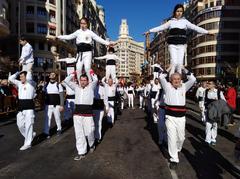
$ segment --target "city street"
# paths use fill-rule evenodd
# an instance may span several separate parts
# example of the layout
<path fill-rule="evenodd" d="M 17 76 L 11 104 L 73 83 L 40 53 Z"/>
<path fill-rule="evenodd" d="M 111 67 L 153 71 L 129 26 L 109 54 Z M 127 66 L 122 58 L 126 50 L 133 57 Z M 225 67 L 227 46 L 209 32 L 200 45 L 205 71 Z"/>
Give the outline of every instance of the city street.
<path fill-rule="evenodd" d="M 18 130 L 14 118 L 6 120 L 1 119 L 0 128 L 0 178 L 14 178 L 18 179 L 39 178 L 86 178 L 127 179 L 146 178 L 150 179 L 159 178 L 183 178 L 240 178 L 240 172 L 237 165 L 234 161 L 234 133 L 237 129 L 237 125 L 227 130 L 220 129 L 216 147 L 208 147 L 204 145 L 204 127 L 199 120 L 199 116 L 197 110 L 196 105 L 190 101 L 188 106 L 192 109 L 188 111 L 186 130 L 186 139 L 183 150 L 180 154 L 180 163 L 176 172 L 169 170 L 167 159 L 163 156 L 167 156 L 165 152 L 160 150 L 157 144 L 157 129 L 154 124 L 150 130 L 146 130 L 145 113 L 139 109 L 128 109 L 124 110 L 122 115 L 118 116 L 115 127 L 106 130 L 103 140 L 94 153 L 90 154 L 82 161 L 74 161 L 73 158 L 76 154 L 75 143 L 75 138 L 73 128 L 65 129 L 63 134 L 59 137 L 55 134 L 49 139 L 43 139 L 41 133 L 43 129 L 43 112 L 37 112 L 37 119 L 34 127 L 37 134 L 33 146 L 29 151 L 18 151 L 24 141 Z"/>

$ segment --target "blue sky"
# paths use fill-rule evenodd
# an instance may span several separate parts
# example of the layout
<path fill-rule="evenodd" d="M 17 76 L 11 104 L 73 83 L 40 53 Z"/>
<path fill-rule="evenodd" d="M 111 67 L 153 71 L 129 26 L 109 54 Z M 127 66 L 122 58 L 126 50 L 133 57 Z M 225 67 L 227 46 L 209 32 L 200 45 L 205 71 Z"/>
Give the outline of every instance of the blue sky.
<path fill-rule="evenodd" d="M 183 3 L 185 0 L 97 0 L 97 3 L 104 6 L 106 15 L 106 21 L 108 33 L 109 37 L 113 40 L 117 40 L 119 32 L 119 28 L 121 21 L 121 19 L 126 18 L 128 22 L 130 35 L 137 41 L 144 41 L 144 37 L 141 34 L 146 31 L 152 27 L 158 26 L 162 21 L 164 19 L 170 16 L 173 10 L 174 6 L 178 3 Z"/>

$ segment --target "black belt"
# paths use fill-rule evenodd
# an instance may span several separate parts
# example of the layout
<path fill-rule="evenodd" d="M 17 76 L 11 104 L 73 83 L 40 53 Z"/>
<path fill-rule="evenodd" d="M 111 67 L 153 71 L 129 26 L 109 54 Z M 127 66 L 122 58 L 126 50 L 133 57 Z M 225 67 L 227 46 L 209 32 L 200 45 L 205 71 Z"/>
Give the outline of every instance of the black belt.
<path fill-rule="evenodd" d="M 115 96 L 111 96 L 113 97 L 108 97 L 108 101 L 115 101 Z"/>
<path fill-rule="evenodd" d="M 133 94 L 133 90 L 128 90 L 128 94 Z"/>
<path fill-rule="evenodd" d="M 172 44 L 176 45 L 181 44 L 185 44 L 187 43 L 187 39 L 186 30 L 184 29 L 177 28 L 173 28 L 169 30 L 167 40 L 168 44 Z"/>
<path fill-rule="evenodd" d="M 74 63 L 68 63 L 67 62 L 66 67 L 75 67 L 76 64 Z"/>
<path fill-rule="evenodd" d="M 199 101 L 203 101 L 203 97 L 200 97 L 199 95 L 198 100 Z"/>
<path fill-rule="evenodd" d="M 34 103 L 33 99 L 19 99 L 18 102 L 18 111 L 29 110 L 30 109 L 34 109 Z"/>
<path fill-rule="evenodd" d="M 151 91 L 150 94 L 150 98 L 155 98 L 157 94 L 157 91 Z"/>
<path fill-rule="evenodd" d="M 60 95 L 58 94 L 46 94 L 46 97 L 45 104 L 50 105 L 55 105 L 53 106 L 60 105 Z"/>
<path fill-rule="evenodd" d="M 116 65 L 116 61 L 111 59 L 109 60 L 107 60 L 107 65 Z"/>
<path fill-rule="evenodd" d="M 186 107 L 184 106 L 173 106 L 167 105 L 165 106 L 166 114 L 167 115 L 177 117 L 182 117 L 186 115 Z"/>
<path fill-rule="evenodd" d="M 83 114 L 87 114 L 92 115 L 93 113 L 93 109 L 92 105 L 81 105 L 77 104 L 76 103 L 75 108 L 74 114 L 80 115 Z"/>
<path fill-rule="evenodd" d="M 94 98 L 93 106 L 93 110 L 104 110 L 104 103 L 103 99 L 98 99 Z"/>
<path fill-rule="evenodd" d="M 91 44 L 83 43 L 79 43 L 81 44 L 77 44 L 77 50 L 78 54 L 79 52 L 83 52 L 92 51 L 92 45 Z"/>
<path fill-rule="evenodd" d="M 67 94 L 66 99 L 75 99 L 75 95 L 68 95 Z"/>
<path fill-rule="evenodd" d="M 154 72 L 159 72 L 160 70 L 160 68 L 156 67 L 154 67 Z"/>

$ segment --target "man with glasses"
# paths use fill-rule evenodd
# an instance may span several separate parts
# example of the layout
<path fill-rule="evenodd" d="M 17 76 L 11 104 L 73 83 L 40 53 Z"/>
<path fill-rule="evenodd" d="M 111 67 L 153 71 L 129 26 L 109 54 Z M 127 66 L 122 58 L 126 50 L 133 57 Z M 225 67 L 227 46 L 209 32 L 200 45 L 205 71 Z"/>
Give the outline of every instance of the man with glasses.
<path fill-rule="evenodd" d="M 216 145 L 217 129 L 217 122 L 211 121 L 208 116 L 207 114 L 208 112 L 208 105 L 213 102 L 217 100 L 218 100 L 222 99 L 226 101 L 224 96 L 222 92 L 218 89 L 217 89 L 214 81 L 209 81 L 208 84 L 208 89 L 205 91 L 204 96 L 204 102 L 206 110 L 206 131 L 205 129 L 206 135 L 205 142 L 209 145 L 211 145 L 215 146 Z"/>

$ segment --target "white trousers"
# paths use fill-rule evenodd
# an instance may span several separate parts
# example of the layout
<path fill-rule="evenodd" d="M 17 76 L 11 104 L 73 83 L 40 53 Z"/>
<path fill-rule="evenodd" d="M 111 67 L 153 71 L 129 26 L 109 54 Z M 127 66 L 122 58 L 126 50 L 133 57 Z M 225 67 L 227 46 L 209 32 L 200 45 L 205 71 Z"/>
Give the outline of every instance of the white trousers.
<path fill-rule="evenodd" d="M 171 158 L 170 157 L 170 161 L 179 163 L 178 152 L 180 152 L 181 151 L 185 137 L 185 125 L 186 121 L 185 116 L 183 117 L 175 117 L 167 115 L 166 116 L 166 124 L 168 140 L 168 151 Z"/>
<path fill-rule="evenodd" d="M 107 114 L 107 119 L 108 123 L 110 123 L 114 124 L 115 115 L 114 110 L 114 101 L 108 101 L 109 105 L 109 110 Z"/>
<path fill-rule="evenodd" d="M 204 101 L 199 101 L 199 107 L 201 110 L 201 119 L 204 123 L 206 121 L 205 108 Z"/>
<path fill-rule="evenodd" d="M 84 69 L 87 75 L 90 76 L 91 63 L 92 59 L 92 52 L 90 51 L 88 52 L 80 52 L 77 56 L 77 62 L 76 66 L 77 74 L 78 79 L 79 79 L 82 73 L 83 66 L 84 64 Z"/>
<path fill-rule="evenodd" d="M 25 138 L 24 143 L 24 145 L 31 145 L 31 143 L 33 139 L 33 127 L 35 115 L 34 114 L 34 110 L 24 110 L 20 112 L 18 112 L 17 117 L 17 125 L 20 132 L 23 136 Z"/>
<path fill-rule="evenodd" d="M 128 100 L 129 108 L 132 107 L 133 109 L 134 105 L 134 95 L 132 94 L 128 94 Z"/>
<path fill-rule="evenodd" d="M 74 99 L 66 99 L 65 107 L 64 112 L 64 120 L 68 120 L 72 118 L 73 117 L 74 107 Z"/>
<path fill-rule="evenodd" d="M 141 96 L 139 96 L 140 108 L 144 108 L 145 106 L 145 102 L 143 96 L 139 95 Z"/>
<path fill-rule="evenodd" d="M 26 71 L 26 72 L 30 71 L 31 73 L 32 69 L 34 63 L 33 62 L 31 63 L 23 63 L 22 66 L 22 71 Z"/>
<path fill-rule="evenodd" d="M 157 78 L 158 80 L 159 76 L 159 72 L 153 72 L 153 79 L 156 79 Z"/>
<path fill-rule="evenodd" d="M 114 81 L 116 78 L 116 66 L 114 65 L 106 65 L 106 79 L 109 79 L 111 75 L 112 80 L 113 79 Z"/>
<path fill-rule="evenodd" d="M 93 111 L 94 115 L 95 129 L 95 138 L 101 140 L 102 138 L 102 121 L 104 114 L 104 110 L 95 110 Z"/>
<path fill-rule="evenodd" d="M 75 67 L 67 67 L 67 74 L 68 76 L 74 72 L 75 71 Z"/>
<path fill-rule="evenodd" d="M 170 63 L 172 66 L 170 71 L 170 75 L 176 72 L 175 71 L 175 70 L 179 73 L 181 74 L 182 66 L 183 68 L 184 57 L 186 50 L 186 45 L 172 45 L 172 44 L 168 46 L 168 48 L 170 56 Z"/>
<path fill-rule="evenodd" d="M 155 104 L 156 100 L 155 98 L 151 98 L 151 106 L 153 110 L 155 108 Z"/>
<path fill-rule="evenodd" d="M 212 142 L 216 142 L 217 132 L 217 124 L 216 122 L 212 123 L 211 123 L 207 121 L 206 124 L 206 129 L 205 133 L 206 131 L 206 136 L 205 141 L 210 144 Z"/>
<path fill-rule="evenodd" d="M 90 147 L 92 147 L 94 144 L 95 139 L 94 136 L 94 128 L 95 130 L 93 118 L 92 116 L 88 117 L 74 115 L 73 118 L 75 134 L 76 142 L 76 147 L 79 155 L 82 155 L 87 153 L 87 140 Z"/>
<path fill-rule="evenodd" d="M 51 126 L 51 122 L 52 114 L 54 114 L 55 121 L 57 126 L 57 131 L 60 131 L 62 129 L 61 124 L 61 115 L 59 110 L 60 106 L 58 104 L 57 106 L 51 105 L 46 105 L 45 108 L 45 125 L 44 132 L 45 134 L 49 134 L 50 126 Z"/>
<path fill-rule="evenodd" d="M 124 107 L 124 99 L 121 99 L 121 108 L 123 111 Z"/>

